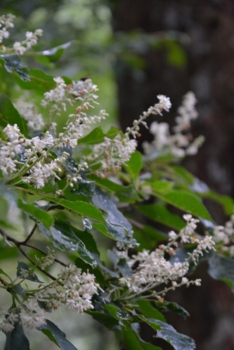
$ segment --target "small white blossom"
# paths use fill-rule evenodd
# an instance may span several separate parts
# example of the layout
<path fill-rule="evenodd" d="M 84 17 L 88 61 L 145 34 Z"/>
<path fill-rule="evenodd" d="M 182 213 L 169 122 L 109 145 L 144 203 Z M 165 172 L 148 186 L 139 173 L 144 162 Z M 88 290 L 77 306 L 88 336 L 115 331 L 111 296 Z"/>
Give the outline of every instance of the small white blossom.
<path fill-rule="evenodd" d="M 6 29 L 14 27 L 13 21 L 15 18 L 15 16 L 11 14 L 7 14 L 7 15 L 0 16 L 0 43 L 2 43 L 3 39 L 4 39 L 8 38 L 10 34 L 8 30 Z"/>

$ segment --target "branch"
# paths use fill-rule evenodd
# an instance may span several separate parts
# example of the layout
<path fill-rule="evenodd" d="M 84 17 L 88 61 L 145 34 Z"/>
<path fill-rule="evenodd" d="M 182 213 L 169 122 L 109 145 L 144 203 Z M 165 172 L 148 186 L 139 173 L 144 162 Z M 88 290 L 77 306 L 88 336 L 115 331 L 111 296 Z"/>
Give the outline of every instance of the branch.
<path fill-rule="evenodd" d="M 25 257 L 35 266 L 42 272 L 50 278 L 55 281 L 58 280 L 46 271 L 41 268 L 39 267 L 41 266 L 36 265 L 36 264 L 24 251 L 21 247 L 22 246 L 18 245 L 18 248 Z"/>
<path fill-rule="evenodd" d="M 32 244 L 25 243 L 25 241 L 20 244 L 25 246 L 28 247 L 29 247 L 38 251 L 45 255 L 47 255 L 47 253 L 42 250 L 41 249 L 31 245 Z M 64 266 L 65 267 L 69 266 L 68 265 L 58 259 L 54 258 L 56 259 L 53 260 L 60 264 Z"/>
<path fill-rule="evenodd" d="M 37 227 L 37 224 L 35 223 L 30 233 L 27 237 L 23 242 L 21 242 L 22 245 L 26 245 L 26 244 L 30 239 L 34 233 Z"/>

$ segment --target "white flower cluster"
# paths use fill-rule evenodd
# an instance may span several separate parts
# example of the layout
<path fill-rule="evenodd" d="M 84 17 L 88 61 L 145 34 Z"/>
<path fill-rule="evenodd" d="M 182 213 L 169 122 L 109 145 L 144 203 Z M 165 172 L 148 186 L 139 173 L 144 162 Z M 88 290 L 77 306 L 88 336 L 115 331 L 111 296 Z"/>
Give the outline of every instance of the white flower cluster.
<path fill-rule="evenodd" d="M 133 122 L 133 126 L 126 129 L 126 136 L 132 135 L 135 139 L 139 134 L 140 126 L 142 123 L 147 129 L 147 125 L 144 120 L 153 114 L 154 115 L 162 115 L 162 110 L 168 111 L 171 107 L 171 103 L 169 98 L 163 95 L 158 95 L 157 97 L 160 101 L 153 106 L 152 106 L 140 116 L 138 120 L 134 120 Z"/>
<path fill-rule="evenodd" d="M 66 103 L 72 103 L 72 101 L 67 95 L 67 86 L 64 81 L 61 77 L 57 77 L 53 79 L 55 80 L 56 85 L 55 89 L 53 89 L 45 93 L 44 94 L 44 98 L 41 102 L 41 106 L 45 107 L 49 106 L 49 111 L 51 116 L 55 117 L 56 116 L 60 116 L 61 114 L 61 110 L 66 111 Z"/>
<path fill-rule="evenodd" d="M 27 174 L 22 179 L 23 182 L 35 184 L 35 187 L 39 188 L 43 187 L 48 180 L 58 178 L 57 172 L 61 171 L 60 165 L 63 164 L 69 154 L 64 152 L 63 155 L 53 160 L 47 161 L 47 156 L 48 158 L 47 149 L 53 146 L 54 142 L 52 135 L 47 131 L 42 139 L 37 136 L 27 140 L 21 133 L 17 125 L 12 126 L 8 124 L 3 131 L 8 141 L 0 140 L 0 168 L 5 176 L 9 175 L 16 172 L 23 172 L 23 168 Z M 20 167 L 18 171 L 18 166 Z"/>
<path fill-rule="evenodd" d="M 15 16 L 11 14 L 7 14 L 7 15 L 0 16 L 0 43 L 2 43 L 3 39 L 5 39 L 9 37 L 9 31 L 6 29 L 14 27 L 13 21 L 15 17 Z"/>
<path fill-rule="evenodd" d="M 43 270 L 47 267 L 52 265 L 53 264 L 56 257 L 55 252 L 54 250 L 50 250 L 49 246 L 48 248 L 47 246 L 47 255 L 45 256 L 40 258 L 36 257 L 37 265 L 38 267 L 39 265 L 42 270 Z"/>
<path fill-rule="evenodd" d="M 98 176 L 104 177 L 110 174 L 114 174 L 121 169 L 122 165 L 126 163 L 130 159 L 131 155 L 136 149 L 137 143 L 135 139 L 130 139 L 127 137 L 119 134 L 112 139 L 105 137 L 103 142 L 94 146 L 92 154 L 86 158 L 90 161 L 94 161 L 96 162 L 100 161 L 101 165 L 97 172 L 96 172 Z"/>
<path fill-rule="evenodd" d="M 214 242 L 210 236 L 206 236 L 201 240 L 195 237 L 194 236 L 198 220 L 194 219 L 191 215 L 183 215 L 187 225 L 177 234 L 172 230 L 169 234 L 169 241 L 167 245 L 160 245 L 155 251 L 151 252 L 145 250 L 127 259 L 127 265 L 133 269 L 133 273 L 132 277 L 125 277 L 121 278 L 121 284 L 127 286 L 132 293 L 139 294 L 153 291 L 153 295 L 157 297 L 164 296 L 167 291 L 183 285 L 189 286 L 191 284 L 200 285 L 200 280 L 190 281 L 184 276 L 188 273 L 190 260 L 197 263 L 200 256 L 206 251 L 214 249 Z M 179 242 L 184 243 L 196 243 L 197 247 L 193 250 L 183 262 L 171 261 L 166 259 L 165 254 L 172 256 L 176 253 L 176 248 Z M 163 287 L 156 292 L 152 290 L 156 289 L 155 288 L 167 283 L 171 283 L 171 286 L 167 288 Z"/>
<path fill-rule="evenodd" d="M 26 35 L 26 39 L 24 41 L 20 42 L 15 42 L 13 46 L 13 47 L 15 51 L 18 55 L 22 55 L 33 46 L 37 44 L 38 38 L 38 37 L 42 36 L 43 32 L 42 29 L 36 29 L 34 33 L 32 32 L 26 32 L 25 37 Z"/>
<path fill-rule="evenodd" d="M 234 215 L 232 215 L 229 220 L 225 223 L 225 226 L 215 226 L 213 231 L 213 235 L 212 237 L 215 242 L 216 242 L 217 246 L 221 248 L 221 251 L 228 254 L 232 257 L 234 256 Z"/>
<path fill-rule="evenodd" d="M 64 304 L 70 309 L 77 311 L 78 313 L 82 313 L 89 309 L 93 309 L 92 300 L 93 295 L 98 293 L 99 285 L 95 281 L 95 276 L 89 273 L 82 273 L 81 269 L 80 269 L 73 265 L 69 265 L 71 266 L 64 268 L 58 276 L 57 280 L 47 287 L 42 288 L 39 292 L 35 294 L 37 300 L 41 301 L 46 302 L 46 306 L 55 310 Z"/>
<path fill-rule="evenodd" d="M 110 174 L 114 174 L 121 169 L 122 165 L 126 163 L 130 159 L 132 154 L 136 150 L 137 144 L 135 137 L 140 136 L 139 132 L 141 124 L 147 127 L 145 120 L 148 117 L 152 114 L 157 115 L 161 115 L 163 110 L 167 111 L 171 108 L 171 103 L 169 98 L 163 95 L 158 95 L 159 102 L 153 106 L 152 106 L 140 116 L 138 120 L 133 120 L 133 126 L 127 128 L 125 134 L 122 136 L 119 134 L 112 139 L 105 137 L 103 142 L 94 146 L 93 152 L 87 159 L 92 162 L 98 163 L 98 162 L 102 163 L 100 169 L 96 172 L 98 176 L 104 177 Z M 133 139 L 129 138 L 133 135 Z"/>
<path fill-rule="evenodd" d="M 86 115 L 89 108 L 93 108 L 97 96 L 95 92 L 99 89 L 90 80 L 75 82 L 67 87 L 62 78 L 59 77 L 54 79 L 56 83 L 56 88 L 44 94 L 44 99 L 42 103 L 44 107 L 49 106 L 50 110 L 54 117 L 60 113 L 62 109 L 66 110 L 66 103 L 74 104 L 75 100 L 80 103 L 76 109 L 76 113 L 68 115 L 68 120 L 62 132 L 57 137 L 53 136 L 56 128 L 56 123 L 52 121 L 50 123 L 51 132 L 47 131 L 39 136 L 28 139 L 21 134 L 17 125 L 7 125 L 3 131 L 6 137 L 0 140 L 0 167 L 5 177 L 14 174 L 14 178 L 18 175 L 23 176 L 22 181 L 27 183 L 34 184 L 36 188 L 42 188 L 50 180 L 59 179 L 59 174 L 63 168 L 62 166 L 70 154 L 66 152 L 54 159 L 54 154 L 49 153 L 56 148 L 75 148 L 80 138 L 84 136 L 84 132 L 91 127 L 92 124 L 99 123 L 106 118 L 107 114 L 104 110 L 100 111 L 99 115 L 90 116 Z M 33 104 L 17 101 L 16 106 L 23 117 L 28 121 L 28 125 L 31 129 L 36 130 L 46 127 L 42 115 L 37 113 Z M 68 175 L 67 180 L 71 184 L 81 179 L 80 172 L 85 171 L 88 167 L 88 163 L 84 162 L 77 165 L 77 169 L 74 168 L 73 175 Z"/>
<path fill-rule="evenodd" d="M 14 102 L 14 105 L 17 110 L 20 114 L 27 122 L 28 128 L 32 130 L 41 130 L 43 129 L 45 125 L 42 114 L 39 114 L 36 109 L 35 105 L 26 101 L 25 98 L 21 98 Z"/>
<path fill-rule="evenodd" d="M 37 304 L 31 301 L 23 306 L 25 307 L 20 306 L 7 310 L 3 307 L 0 311 L 0 318 L 3 320 L 0 324 L 0 329 L 5 333 L 11 332 L 14 328 L 16 323 L 22 324 L 25 328 L 30 329 L 37 328 L 43 326 L 46 322 L 46 313 L 43 309 L 39 308 Z"/>
<path fill-rule="evenodd" d="M 160 153 L 169 151 L 171 153 L 176 157 L 181 158 L 187 155 L 193 155 L 197 153 L 198 149 L 202 144 L 204 140 L 204 136 L 200 136 L 193 140 L 191 135 L 189 132 L 191 125 L 191 121 L 197 118 L 198 114 L 195 108 L 196 99 L 194 94 L 192 92 L 188 92 L 184 97 L 182 105 L 178 109 L 179 116 L 175 118 L 176 122 L 176 125 L 173 129 L 174 133 L 170 135 L 169 124 L 163 123 L 153 122 L 150 127 L 150 132 L 154 135 L 154 139 L 152 143 L 144 142 L 143 146 L 146 154 L 150 154 L 156 150 Z"/>

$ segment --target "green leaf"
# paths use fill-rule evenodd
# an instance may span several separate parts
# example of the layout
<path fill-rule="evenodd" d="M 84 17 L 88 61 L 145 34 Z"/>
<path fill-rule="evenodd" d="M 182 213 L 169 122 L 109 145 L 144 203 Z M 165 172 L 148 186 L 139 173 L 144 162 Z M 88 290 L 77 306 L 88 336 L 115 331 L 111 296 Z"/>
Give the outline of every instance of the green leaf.
<path fill-rule="evenodd" d="M 150 226 L 144 226 L 140 228 L 134 226 L 134 236 L 139 244 L 139 247 L 135 249 L 140 250 L 145 249 L 150 250 L 154 250 L 158 243 L 164 241 L 168 239 L 168 236 L 164 233 L 158 231 L 154 228 Z"/>
<path fill-rule="evenodd" d="M 211 277 L 215 279 L 221 280 L 223 281 L 230 286 L 233 292 L 234 292 L 234 258 L 230 258 L 222 256 L 217 254 L 208 260 L 209 264 L 209 269 L 208 271 Z"/>
<path fill-rule="evenodd" d="M 30 77 L 28 73 L 28 69 L 27 68 L 23 66 L 22 62 L 17 54 L 3 54 L 5 55 L 0 55 L 0 62 L 2 61 L 4 62 L 4 66 L 7 71 L 7 72 L 12 73 L 16 72 L 23 81 L 29 81 L 30 79 Z"/>
<path fill-rule="evenodd" d="M 109 238 L 114 240 L 117 241 L 128 244 L 131 244 L 131 242 L 135 244 L 135 239 L 134 241 L 130 238 L 126 237 L 126 236 L 125 232 L 124 234 L 122 229 L 120 230 L 116 227 L 112 225 L 105 225 L 101 223 L 94 223 L 93 226 L 95 228 L 103 234 Z"/>
<path fill-rule="evenodd" d="M 140 318 L 147 323 L 149 325 L 155 330 L 157 331 L 157 335 L 156 336 L 157 338 L 161 338 L 167 341 L 176 350 L 193 350 L 196 348 L 195 343 L 192 339 L 185 335 L 179 333 L 170 325 L 164 322 L 157 320 L 152 319 L 148 319 L 144 317 Z"/>
<path fill-rule="evenodd" d="M 137 304 L 137 308 L 142 312 L 145 317 L 149 318 L 158 319 L 156 320 L 166 321 L 164 316 L 161 312 L 154 308 L 152 304 L 148 301 L 147 300 L 143 300 L 141 299 L 134 303 Z"/>
<path fill-rule="evenodd" d="M 53 216 L 47 212 L 43 210 L 42 210 L 33 204 L 30 204 L 25 202 L 21 199 L 18 199 L 18 207 L 23 210 L 23 211 L 31 216 L 35 219 L 41 223 L 48 229 L 52 226 L 53 222 Z"/>
<path fill-rule="evenodd" d="M 50 200 L 60 205 L 81 215 L 100 222 L 104 222 L 104 219 L 100 211 L 93 205 L 89 203 L 82 201 L 73 201 L 75 202 L 68 201 L 64 199 L 50 198 Z"/>
<path fill-rule="evenodd" d="M 152 183 L 150 183 L 151 188 L 152 186 L 153 191 L 160 192 L 164 192 L 170 190 L 174 185 L 174 183 L 170 181 L 155 181 Z"/>
<path fill-rule="evenodd" d="M 116 267 L 121 273 L 123 277 L 131 277 L 132 275 L 132 271 L 130 267 L 128 265 L 126 261 L 126 259 L 120 259 L 116 266 Z"/>
<path fill-rule="evenodd" d="M 130 159 L 126 164 L 125 168 L 130 175 L 133 180 L 135 180 L 137 179 L 142 168 L 142 156 L 140 152 L 137 151 L 133 153 Z"/>
<path fill-rule="evenodd" d="M 89 203 L 82 201 L 78 200 L 74 201 L 70 201 L 60 198 L 52 197 L 48 196 L 40 191 L 33 188 L 29 188 L 31 189 L 27 189 L 28 192 L 33 194 L 37 194 L 44 198 L 45 200 L 50 201 L 59 205 L 80 215 L 104 223 L 105 221 L 100 211 L 93 205 Z"/>
<path fill-rule="evenodd" d="M 37 329 L 39 330 L 43 333 L 61 349 L 64 350 L 77 350 L 77 348 L 72 345 L 66 338 L 66 335 L 52 322 L 48 320 L 46 320 L 46 324 L 42 326 L 39 328 Z M 13 349 L 14 348 L 10 349 L 13 350 Z M 20 347 L 19 350 L 21 350 Z"/>
<path fill-rule="evenodd" d="M 54 225 L 48 230 L 41 224 L 39 222 L 38 226 L 41 231 L 42 232 L 52 239 L 53 244 L 58 248 L 62 250 L 69 249 L 67 250 L 75 251 L 79 254 L 80 258 L 90 265 L 95 267 L 96 262 L 90 252 L 87 250 L 85 245 L 74 232 L 75 228 L 74 228 L 67 222 L 60 220 L 56 219 Z"/>
<path fill-rule="evenodd" d="M 120 321 L 125 320 L 129 320 L 131 317 L 129 313 L 120 309 L 116 305 L 112 304 L 104 304 L 104 309 L 108 311 L 111 316 Z"/>
<path fill-rule="evenodd" d="M 90 252 L 94 253 L 98 255 L 100 254 L 97 247 L 96 243 L 91 233 L 86 231 L 81 231 L 74 227 L 72 227 L 72 229 L 75 234 L 85 245 L 89 252 Z"/>
<path fill-rule="evenodd" d="M 165 42 L 165 46 L 166 46 L 168 50 L 167 53 L 167 60 L 170 65 L 178 67 L 183 67 L 186 65 L 187 59 L 186 53 L 182 46 L 175 40 L 167 39 Z"/>
<path fill-rule="evenodd" d="M 143 347 L 142 347 L 138 336 L 126 322 L 122 328 L 123 343 L 124 343 L 126 349 L 143 350 Z"/>
<path fill-rule="evenodd" d="M 87 311 L 86 313 L 90 314 L 95 320 L 102 324 L 107 328 L 110 330 L 112 330 L 119 326 L 119 321 L 115 318 L 110 315 L 97 311 Z"/>
<path fill-rule="evenodd" d="M 30 90 L 35 90 L 44 93 L 51 90 L 55 88 L 55 86 L 54 77 L 49 75 L 38 69 L 33 69 L 29 70 L 30 80 L 31 81 L 23 81 L 15 76 L 15 78 L 19 86 L 20 85 L 23 89 Z"/>
<path fill-rule="evenodd" d="M 92 196 L 94 194 L 95 188 L 95 182 L 82 179 L 83 180 L 79 180 L 76 185 L 74 189 L 73 187 L 71 190 L 72 193 L 79 194 L 86 196 Z"/>
<path fill-rule="evenodd" d="M 222 205 L 225 213 L 227 215 L 232 215 L 233 213 L 234 206 L 234 202 L 232 198 L 228 196 L 220 195 L 210 190 L 209 191 L 203 194 L 202 196 L 205 198 L 209 198 Z"/>
<path fill-rule="evenodd" d="M 119 199 L 122 202 L 134 203 L 139 200 L 141 200 L 134 186 L 133 185 L 125 186 L 116 183 L 106 178 L 103 179 L 98 177 L 94 175 L 89 175 L 88 177 L 101 187 L 101 188 L 110 191 L 108 192 L 113 192 Z"/>
<path fill-rule="evenodd" d="M 165 225 L 174 229 L 178 230 L 182 229 L 185 225 L 185 222 L 178 216 L 169 212 L 166 208 L 160 205 L 154 204 L 149 204 L 151 205 L 146 205 L 136 206 L 136 209 L 150 219 L 154 221 L 159 222 Z"/>
<path fill-rule="evenodd" d="M 17 294 L 21 296 L 22 299 L 26 299 L 27 297 L 26 290 L 22 288 L 23 287 L 19 284 L 15 284 L 12 288 L 12 291 Z"/>
<path fill-rule="evenodd" d="M 79 140 L 79 145 L 82 144 L 87 144 L 94 145 L 100 143 L 104 140 L 105 134 L 103 132 L 101 127 L 97 127 L 84 137 Z"/>
<path fill-rule="evenodd" d="M 100 189 L 96 188 L 95 194 L 92 198 L 93 204 L 98 208 L 106 212 L 107 216 L 105 219 L 106 224 L 105 226 L 95 222 L 94 226 L 100 231 L 111 238 L 122 242 L 134 244 L 135 240 L 131 236 L 132 226 L 124 216 L 117 208 L 115 204 L 108 195 L 101 191 Z"/>
<path fill-rule="evenodd" d="M 146 342 L 141 339 L 140 338 L 136 332 L 130 327 L 130 325 L 125 322 L 123 327 L 121 327 L 122 331 L 123 341 L 126 349 L 133 350 L 162 350 L 162 349 L 158 347 Z"/>
<path fill-rule="evenodd" d="M 22 134 L 26 135 L 27 137 L 27 129 L 26 122 L 20 115 L 10 100 L 6 95 L 2 94 L 0 94 L 0 126 L 4 127 L 5 128 L 8 124 L 12 125 L 17 124 Z"/>
<path fill-rule="evenodd" d="M 27 277 L 25 279 L 36 282 L 42 283 L 38 278 L 35 273 L 31 270 L 29 266 L 23 262 L 18 262 L 17 271 L 17 276 L 21 278 L 24 278 L 22 273 L 22 269 L 27 271 L 28 273 Z"/>
<path fill-rule="evenodd" d="M 105 266 L 103 264 L 100 260 L 97 254 L 93 253 L 92 255 L 101 271 L 104 272 L 104 273 L 109 275 L 114 278 L 119 278 L 119 274 L 116 272 L 109 269 Z"/>
<path fill-rule="evenodd" d="M 175 172 L 176 176 L 176 181 L 180 180 L 180 182 L 184 184 L 185 182 L 190 185 L 192 185 L 194 182 L 194 176 L 183 167 L 179 165 L 170 165 L 171 169 Z"/>
<path fill-rule="evenodd" d="M 30 350 L 30 345 L 28 340 L 26 336 L 25 335 L 22 325 L 18 323 L 16 323 L 12 332 L 7 332 L 6 335 L 6 341 L 5 345 L 4 350 Z"/>
<path fill-rule="evenodd" d="M 188 192 L 184 190 L 170 190 L 166 192 L 162 192 L 154 191 L 155 196 L 176 207 L 195 216 L 203 218 L 212 221 L 210 215 L 205 207 L 200 200 L 195 194 Z"/>
<path fill-rule="evenodd" d="M 176 313 L 186 318 L 190 316 L 188 312 L 182 307 L 176 303 L 174 302 L 170 302 L 164 301 L 162 302 L 156 301 L 155 304 L 158 308 L 162 309 L 162 311 L 166 312 L 171 311 Z M 147 317 L 149 317 L 148 315 Z M 163 319 L 162 321 L 164 321 Z"/>

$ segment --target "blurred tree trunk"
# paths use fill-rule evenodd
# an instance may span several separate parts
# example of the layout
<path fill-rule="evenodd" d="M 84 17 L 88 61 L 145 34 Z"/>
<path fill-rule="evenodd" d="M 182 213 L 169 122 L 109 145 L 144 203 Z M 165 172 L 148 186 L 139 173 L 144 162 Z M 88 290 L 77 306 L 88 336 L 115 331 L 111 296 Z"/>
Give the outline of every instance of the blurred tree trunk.
<path fill-rule="evenodd" d="M 156 35 L 162 40 L 163 44 L 152 47 L 145 45 L 145 39 L 125 46 L 118 56 L 115 67 L 118 90 L 119 116 L 120 124 L 124 129 L 145 110 L 151 105 L 155 103 L 157 94 L 164 94 L 170 97 L 173 105 L 172 113 L 162 118 L 170 122 L 181 102 L 181 98 L 187 91 L 192 90 L 197 95 L 200 118 L 194 124 L 193 135 L 203 134 L 207 140 L 198 155 L 185 161 L 185 165 L 192 173 L 205 182 L 212 188 L 222 194 L 234 195 L 234 159 L 233 155 L 234 143 L 234 0 L 228 0 L 179 0 L 144 0 L 110 0 L 113 16 L 113 26 L 115 45 L 123 45 L 123 37 L 127 35 L 127 42 L 133 40 L 137 31 L 144 34 Z M 169 317 L 177 330 L 185 333 L 196 339 L 197 349 L 202 350 L 234 349 L 234 334 L 232 330 L 232 326 L 234 319 L 234 299 L 232 293 L 223 283 L 214 281 L 204 272 L 206 265 L 199 269 L 203 279 L 203 287 L 186 289 L 179 292 L 174 292 L 172 298 L 177 300 L 191 312 L 191 318 L 185 322 L 180 322 L 179 316 Z M 219 224 L 223 224 L 224 216 L 221 208 L 208 203 L 212 216 Z M 170 52 L 174 47 L 167 41 L 168 36 L 178 38 L 179 51 Z M 143 130 L 143 139 L 150 136 Z M 185 61 L 183 54 L 187 57 Z"/>

